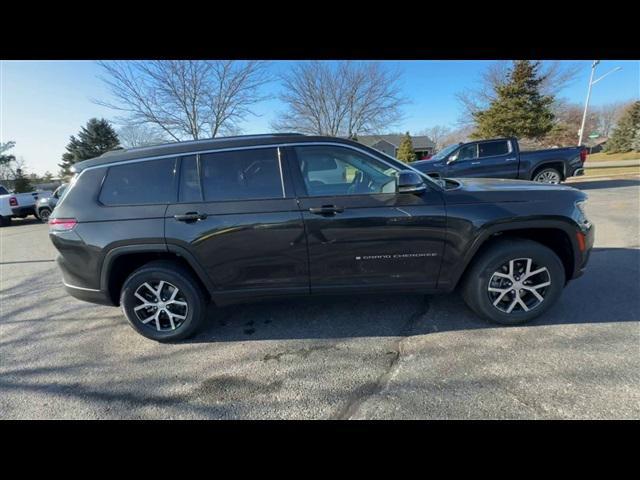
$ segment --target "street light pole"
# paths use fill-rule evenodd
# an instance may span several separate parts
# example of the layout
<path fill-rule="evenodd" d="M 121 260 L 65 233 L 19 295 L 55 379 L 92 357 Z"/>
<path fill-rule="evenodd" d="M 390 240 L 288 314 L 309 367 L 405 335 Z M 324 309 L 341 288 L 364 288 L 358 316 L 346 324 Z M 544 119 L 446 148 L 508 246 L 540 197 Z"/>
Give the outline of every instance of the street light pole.
<path fill-rule="evenodd" d="M 586 119 L 588 107 L 590 99 L 593 82 L 593 79 L 596 67 L 600 60 L 594 60 L 591 68 L 591 72 L 590 76 L 587 96 L 581 124 L 579 132 L 579 139 L 578 146 L 582 145 L 583 136 Z"/>
<path fill-rule="evenodd" d="M 610 74 L 616 71 L 621 70 L 622 67 L 617 67 L 611 70 L 594 81 L 593 79 L 595 72 L 596 67 L 601 60 L 594 60 L 592 64 L 590 77 L 588 91 L 585 104 L 581 125 L 579 132 L 579 140 L 578 145 L 581 147 L 584 134 L 584 130 L 588 108 L 589 103 L 591 94 L 592 86 Z"/>

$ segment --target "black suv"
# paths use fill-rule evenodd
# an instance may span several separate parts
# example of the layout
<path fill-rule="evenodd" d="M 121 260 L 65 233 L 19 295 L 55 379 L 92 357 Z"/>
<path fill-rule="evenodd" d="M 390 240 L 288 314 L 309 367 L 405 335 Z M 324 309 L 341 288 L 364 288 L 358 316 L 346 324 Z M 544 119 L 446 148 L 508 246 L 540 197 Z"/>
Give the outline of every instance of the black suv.
<path fill-rule="evenodd" d="M 208 302 L 219 305 L 272 296 L 396 292 L 447 293 L 459 285 L 466 303 L 482 317 L 504 324 L 519 324 L 541 314 L 557 300 L 566 282 L 583 274 L 593 242 L 594 230 L 584 213 L 585 194 L 570 187 L 516 180 L 431 178 L 378 151 L 346 139 L 292 134 L 277 134 L 222 138 L 116 151 L 76 164 L 76 174 L 50 217 L 50 238 L 59 252 L 57 259 L 68 294 L 90 302 L 121 306 L 131 325 L 142 335 L 160 341 L 178 340 L 192 335 L 204 321 Z"/>

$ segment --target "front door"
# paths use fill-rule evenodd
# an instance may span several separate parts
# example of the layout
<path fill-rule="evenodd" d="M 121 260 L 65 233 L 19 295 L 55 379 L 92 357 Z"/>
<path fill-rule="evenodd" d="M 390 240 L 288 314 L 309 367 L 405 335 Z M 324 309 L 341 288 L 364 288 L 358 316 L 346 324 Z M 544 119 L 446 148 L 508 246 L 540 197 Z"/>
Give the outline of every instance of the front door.
<path fill-rule="evenodd" d="M 396 174 L 398 169 L 367 153 L 347 146 L 323 145 L 291 147 L 291 170 L 295 179 L 299 204 L 305 224 L 309 255 L 309 273 L 312 292 L 355 290 L 369 291 L 411 287 L 432 288 L 436 286 L 443 250 L 445 230 L 445 213 L 441 194 L 434 188 L 420 194 L 396 193 Z"/>

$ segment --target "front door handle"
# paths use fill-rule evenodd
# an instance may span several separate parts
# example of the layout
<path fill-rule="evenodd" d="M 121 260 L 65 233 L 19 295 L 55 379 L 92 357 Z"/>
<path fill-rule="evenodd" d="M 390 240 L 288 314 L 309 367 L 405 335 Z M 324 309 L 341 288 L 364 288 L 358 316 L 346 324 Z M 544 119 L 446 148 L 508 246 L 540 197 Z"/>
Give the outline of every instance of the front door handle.
<path fill-rule="evenodd" d="M 480 161 L 475 161 L 477 162 L 471 162 L 471 165 L 479 165 L 480 163 Z"/>
<path fill-rule="evenodd" d="M 174 215 L 174 217 L 177 221 L 188 222 L 194 222 L 199 220 L 203 220 L 207 218 L 207 214 L 201 214 L 197 212 L 186 212 L 188 213 Z"/>
<path fill-rule="evenodd" d="M 333 205 L 325 205 L 320 207 L 315 207 L 309 208 L 309 212 L 313 214 L 322 215 L 326 216 L 333 215 L 344 212 L 344 207 L 337 207 Z"/>
<path fill-rule="evenodd" d="M 505 160 L 506 162 L 515 161 L 516 159 L 516 157 L 509 157 L 511 158 L 506 158 Z"/>

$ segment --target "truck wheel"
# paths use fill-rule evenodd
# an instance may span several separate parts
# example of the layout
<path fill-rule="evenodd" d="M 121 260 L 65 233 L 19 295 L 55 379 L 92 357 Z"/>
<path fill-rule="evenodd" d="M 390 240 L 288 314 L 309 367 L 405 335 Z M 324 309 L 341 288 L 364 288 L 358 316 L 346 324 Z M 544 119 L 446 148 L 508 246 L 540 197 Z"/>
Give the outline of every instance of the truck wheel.
<path fill-rule="evenodd" d="M 206 314 L 207 301 L 199 285 L 191 273 L 177 264 L 169 261 L 153 261 L 133 272 L 126 280 L 121 291 L 120 301 L 124 314 L 131 325 L 137 332 L 146 337 L 161 342 L 180 341 L 193 335 L 204 321 Z"/>
<path fill-rule="evenodd" d="M 534 174 L 533 181 L 543 183 L 556 184 L 560 184 L 562 179 L 560 172 L 553 168 L 545 168 Z"/>
<path fill-rule="evenodd" d="M 0 227 L 10 226 L 12 218 L 7 216 L 0 216 Z"/>
<path fill-rule="evenodd" d="M 536 242 L 523 239 L 497 241 L 481 254 L 474 262 L 470 270 L 466 273 L 462 288 L 462 295 L 465 302 L 473 311 L 484 318 L 497 323 L 508 325 L 522 324 L 542 314 L 556 302 L 565 284 L 565 274 L 562 262 L 552 250 Z"/>
<path fill-rule="evenodd" d="M 38 213 L 38 217 L 43 223 L 47 223 L 49 219 L 50 213 L 51 215 L 51 210 L 47 208 L 41 208 Z"/>

